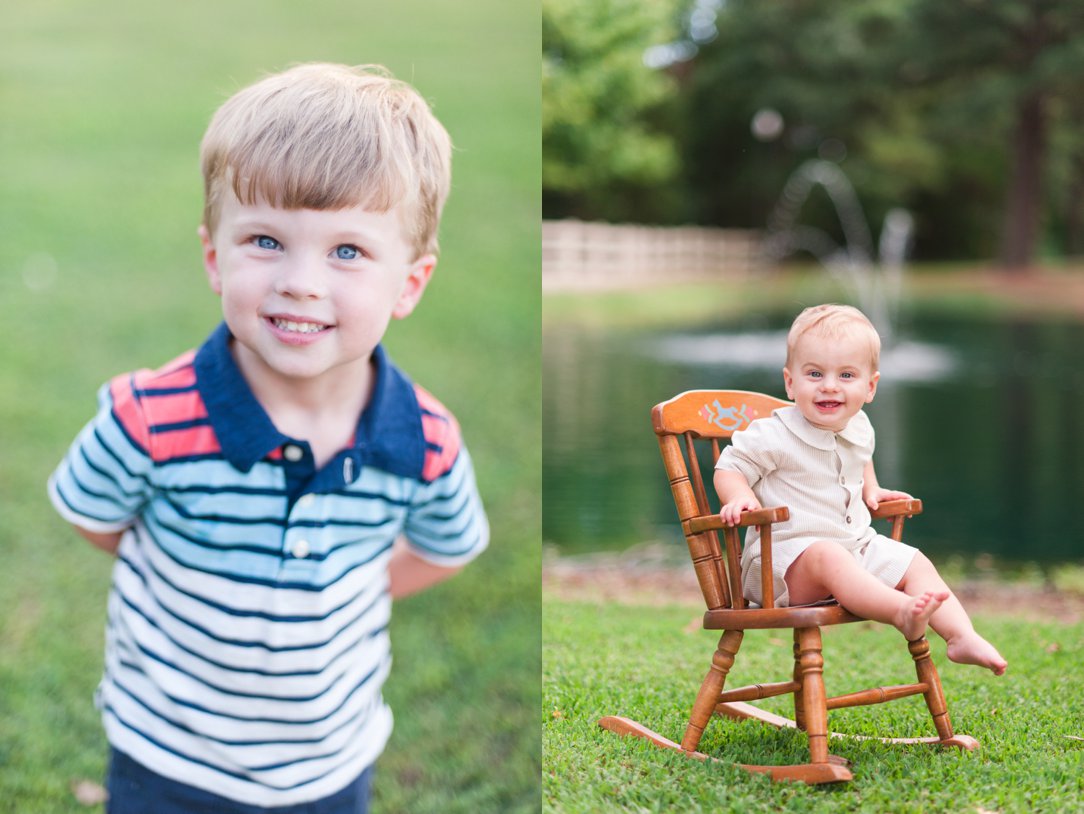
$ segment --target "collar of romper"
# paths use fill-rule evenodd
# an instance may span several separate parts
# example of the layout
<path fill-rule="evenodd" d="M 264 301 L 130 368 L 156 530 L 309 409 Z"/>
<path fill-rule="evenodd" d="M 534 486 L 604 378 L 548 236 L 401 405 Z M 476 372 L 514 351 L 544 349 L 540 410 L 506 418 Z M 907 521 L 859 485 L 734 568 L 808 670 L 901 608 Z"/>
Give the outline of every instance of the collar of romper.
<path fill-rule="evenodd" d="M 850 444 L 856 446 L 870 446 L 873 441 L 873 428 L 864 411 L 859 411 L 839 433 L 815 427 L 803 416 L 796 406 L 788 406 L 774 411 L 773 416 L 780 420 L 788 430 L 806 443 L 815 448 L 829 451 L 837 448 L 837 438 L 841 438 Z"/>

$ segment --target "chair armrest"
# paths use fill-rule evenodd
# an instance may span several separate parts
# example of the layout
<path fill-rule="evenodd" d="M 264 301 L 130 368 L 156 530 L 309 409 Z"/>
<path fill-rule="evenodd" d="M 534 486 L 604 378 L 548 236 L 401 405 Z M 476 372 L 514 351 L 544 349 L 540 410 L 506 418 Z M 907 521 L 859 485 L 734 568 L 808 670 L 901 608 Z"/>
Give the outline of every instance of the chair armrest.
<path fill-rule="evenodd" d="M 871 512 L 871 516 L 873 520 L 892 518 L 903 516 L 909 517 L 915 515 L 921 514 L 923 509 L 921 500 L 915 499 L 900 499 L 881 503 L 876 510 Z"/>
<path fill-rule="evenodd" d="M 736 527 L 743 527 L 775 523 L 789 520 L 789 509 L 785 507 L 772 507 L 743 512 Z M 698 533 L 715 530 L 723 530 L 727 528 L 718 514 L 693 517 L 687 521 L 689 533 Z"/>

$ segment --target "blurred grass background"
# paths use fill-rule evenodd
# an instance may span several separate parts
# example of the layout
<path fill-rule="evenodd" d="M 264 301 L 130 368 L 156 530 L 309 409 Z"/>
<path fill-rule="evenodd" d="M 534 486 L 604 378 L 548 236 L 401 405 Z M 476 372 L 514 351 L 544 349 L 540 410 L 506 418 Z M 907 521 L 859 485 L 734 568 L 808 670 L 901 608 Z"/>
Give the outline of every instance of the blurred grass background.
<path fill-rule="evenodd" d="M 534 811 L 539 807 L 540 335 L 540 190 L 539 14 L 535 5 L 487 0 L 460 3 L 262 2 L 147 4 L 117 0 L 44 0 L 7 6 L 0 44 L 0 296 L 9 324 L 0 358 L 0 665 L 0 811 L 43 813 L 81 811 L 69 788 L 75 778 L 101 779 L 107 750 L 91 697 L 101 669 L 102 632 L 111 561 L 76 538 L 47 504 L 44 480 L 95 407 L 95 388 L 115 372 L 160 364 L 201 341 L 219 320 L 219 304 L 204 282 L 195 232 L 202 209 L 197 145 L 211 113 L 228 95 L 264 74 L 301 61 L 378 62 L 421 89 L 456 142 L 453 189 L 441 232 L 442 258 L 428 294 L 414 317 L 392 326 L 386 343 L 395 360 L 457 413 L 475 461 L 494 532 L 490 550 L 456 579 L 397 606 L 393 623 L 394 671 L 385 692 L 398 720 L 390 746 L 378 765 L 373 804 L 376 812 Z"/>

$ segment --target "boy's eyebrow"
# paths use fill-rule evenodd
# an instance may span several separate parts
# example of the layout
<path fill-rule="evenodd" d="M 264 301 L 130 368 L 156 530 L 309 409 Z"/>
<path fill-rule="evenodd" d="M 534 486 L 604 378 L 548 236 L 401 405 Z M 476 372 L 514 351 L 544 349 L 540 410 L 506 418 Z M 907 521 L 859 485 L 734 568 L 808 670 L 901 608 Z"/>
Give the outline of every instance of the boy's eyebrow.
<path fill-rule="evenodd" d="M 259 228 L 274 229 L 280 229 L 289 224 L 288 220 L 285 224 L 279 217 L 289 218 L 290 210 L 282 210 L 280 217 L 268 216 L 262 212 L 249 214 L 241 213 L 234 216 L 233 221 L 236 226 L 245 229 Z M 339 225 L 335 227 L 335 231 L 330 233 L 334 238 L 363 238 L 369 240 L 379 239 L 385 234 L 384 230 L 370 226 Z"/>

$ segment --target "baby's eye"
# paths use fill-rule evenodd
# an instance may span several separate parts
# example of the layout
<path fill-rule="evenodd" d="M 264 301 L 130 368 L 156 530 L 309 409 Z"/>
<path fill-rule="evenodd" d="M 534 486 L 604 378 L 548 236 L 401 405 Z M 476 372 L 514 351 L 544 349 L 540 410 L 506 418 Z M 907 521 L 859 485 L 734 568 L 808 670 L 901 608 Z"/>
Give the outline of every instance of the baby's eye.
<path fill-rule="evenodd" d="M 844 372 L 841 374 L 841 378 L 844 379 L 848 380 L 854 378 L 854 374 L 850 372 Z"/>
<path fill-rule="evenodd" d="M 258 248 L 266 250 L 276 250 L 282 246 L 278 241 L 271 237 L 266 235 L 258 235 L 253 238 L 253 242 Z"/>
<path fill-rule="evenodd" d="M 342 260 L 353 260 L 357 259 L 361 256 L 361 252 L 356 246 L 345 244 L 338 246 L 335 250 L 335 258 Z"/>
<path fill-rule="evenodd" d="M 821 376 L 822 375 L 820 371 L 812 370 L 814 371 L 809 371 L 808 374 L 811 378 L 820 378 Z"/>

